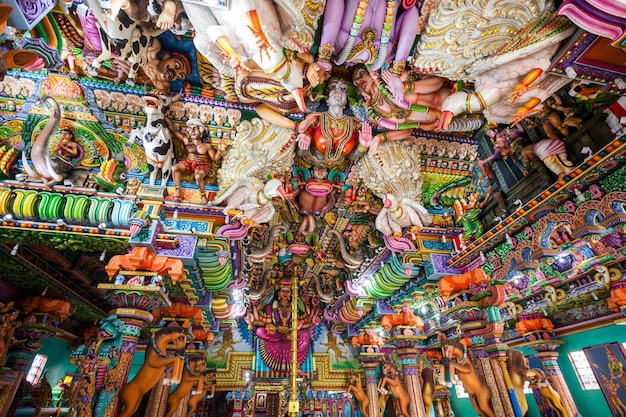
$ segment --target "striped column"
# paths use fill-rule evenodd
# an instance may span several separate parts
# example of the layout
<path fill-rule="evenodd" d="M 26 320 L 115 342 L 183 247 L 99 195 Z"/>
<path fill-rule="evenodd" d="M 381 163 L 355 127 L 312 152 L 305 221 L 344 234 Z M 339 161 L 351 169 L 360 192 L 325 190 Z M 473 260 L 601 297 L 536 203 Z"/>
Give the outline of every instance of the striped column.
<path fill-rule="evenodd" d="M 541 362 L 545 373 L 551 385 L 559 394 L 561 399 L 561 403 L 568 413 L 568 417 L 582 417 L 578 410 L 573 398 L 561 371 L 558 361 L 559 353 L 554 351 L 540 351 L 533 356 L 537 357 Z"/>
<path fill-rule="evenodd" d="M 415 348 L 401 348 L 396 350 L 396 353 L 401 362 L 404 378 L 406 390 L 411 398 L 410 409 L 411 416 L 418 417 L 426 417 L 425 408 L 421 390 L 422 389 L 421 385 L 419 372 L 417 364 L 417 360 L 418 350 Z"/>

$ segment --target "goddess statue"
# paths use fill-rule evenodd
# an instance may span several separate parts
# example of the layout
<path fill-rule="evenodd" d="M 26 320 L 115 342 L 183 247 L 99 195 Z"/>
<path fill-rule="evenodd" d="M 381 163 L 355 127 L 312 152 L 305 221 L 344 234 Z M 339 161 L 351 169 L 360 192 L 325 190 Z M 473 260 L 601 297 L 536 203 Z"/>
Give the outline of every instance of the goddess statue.
<path fill-rule="evenodd" d="M 259 339 L 259 350 L 266 364 L 276 371 L 289 372 L 291 362 L 291 350 L 292 300 L 292 282 L 283 280 L 280 284 L 276 300 L 260 309 L 258 305 L 252 305 L 252 311 L 246 319 L 248 323 L 258 326 L 256 330 L 256 335 Z M 305 362 L 310 351 L 311 328 L 320 323 L 318 309 L 306 304 L 299 300 L 299 307 L 297 346 L 297 356 L 299 365 Z"/>

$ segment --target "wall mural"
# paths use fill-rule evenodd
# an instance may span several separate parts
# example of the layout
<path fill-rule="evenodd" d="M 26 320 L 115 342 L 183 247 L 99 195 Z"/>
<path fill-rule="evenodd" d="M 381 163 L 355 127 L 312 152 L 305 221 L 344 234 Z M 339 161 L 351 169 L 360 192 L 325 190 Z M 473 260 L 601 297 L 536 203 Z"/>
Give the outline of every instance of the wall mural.
<path fill-rule="evenodd" d="M 610 343 L 609 344 L 590 347 L 583 349 L 592 367 L 593 372 L 610 409 L 613 416 L 621 416 L 626 414 L 626 395 L 624 391 L 626 380 L 626 375 L 624 372 L 624 366 L 626 366 L 626 360 L 623 349 L 618 343 Z"/>

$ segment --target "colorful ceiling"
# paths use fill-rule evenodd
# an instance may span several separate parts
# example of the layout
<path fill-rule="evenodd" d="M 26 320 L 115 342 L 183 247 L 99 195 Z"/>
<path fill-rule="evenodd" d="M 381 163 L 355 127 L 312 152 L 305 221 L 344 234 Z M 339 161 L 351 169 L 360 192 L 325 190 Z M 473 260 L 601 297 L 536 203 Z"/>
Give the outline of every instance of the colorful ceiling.
<path fill-rule="evenodd" d="M 444 319 L 439 313 L 449 307 L 437 280 L 479 268 L 509 288 L 501 311 L 505 320 L 539 311 L 558 316 L 560 326 L 574 322 L 566 313 L 581 307 L 563 295 L 609 297 L 608 282 L 583 283 L 597 269 L 556 270 L 545 258 L 566 250 L 548 239 L 563 222 L 572 227 L 567 242 L 578 239 L 590 247 L 584 258 L 598 260 L 592 244 L 613 233 L 623 236 L 622 222 L 609 220 L 611 210 L 621 213 L 623 148 L 623 107 L 618 100 L 625 88 L 624 26 L 603 11 L 586 9 L 587 19 L 573 19 L 573 8 L 584 8 L 585 1 L 508 0 L 495 7 L 488 1 L 304 1 L 114 1 L 37 2 L 38 9 L 13 8 L 1 43 L 10 70 L 0 85 L 0 170 L 4 178 L 0 190 L 3 281 L 24 292 L 47 290 L 66 297 L 76 310 L 69 328 L 106 316 L 113 302 L 106 285 L 127 285 L 128 277 L 105 272 L 105 265 L 131 248 L 150 247 L 158 256 L 181 259 L 186 278 L 164 277 L 169 300 L 203 308 L 202 327 L 215 332 L 258 326 L 258 315 L 279 298 L 281 289 L 297 279 L 304 324 L 313 327 L 323 323 L 331 333 L 345 337 L 381 330 L 382 316 L 409 309 L 424 320 L 426 336 L 455 331 L 453 312 Z M 610 266 L 623 260 L 623 246 L 615 246 L 610 258 L 598 262 Z M 599 16 L 612 24 L 610 34 L 595 27 Z M 55 270 L 46 270 L 35 260 L 42 259 Z M 204 135 L 194 143 L 194 131 Z M 577 246 L 567 256 L 584 251 Z"/>

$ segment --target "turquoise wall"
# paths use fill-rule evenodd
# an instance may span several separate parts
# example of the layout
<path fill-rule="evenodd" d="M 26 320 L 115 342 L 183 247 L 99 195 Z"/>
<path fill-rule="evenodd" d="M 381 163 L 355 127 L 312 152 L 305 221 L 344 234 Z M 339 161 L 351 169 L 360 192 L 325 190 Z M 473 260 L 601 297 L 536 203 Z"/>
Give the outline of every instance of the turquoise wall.
<path fill-rule="evenodd" d="M 560 354 L 558 361 L 564 377 L 567 382 L 580 414 L 584 417 L 612 416 L 610 410 L 600 390 L 591 390 L 583 391 L 567 353 L 571 351 L 578 351 L 588 347 L 613 342 L 626 342 L 626 333 L 621 326 L 611 325 L 605 327 L 561 337 L 566 343 L 558 350 Z M 477 413 L 473 409 L 468 398 L 457 398 L 454 391 L 451 398 L 452 408 L 458 417 L 476 417 Z M 529 406 L 528 417 L 541 417 L 534 396 L 526 395 Z M 527 355 L 535 353 L 527 349 L 519 349 Z"/>
<path fill-rule="evenodd" d="M 475 417 L 478 415 L 473 408 L 469 399 L 470 398 L 457 398 L 456 393 L 454 389 L 452 389 L 451 404 L 452 408 L 456 415 L 456 417 Z M 527 393 L 526 398 L 528 403 L 529 409 L 526 417 L 541 417 L 538 407 L 533 395 Z"/>
<path fill-rule="evenodd" d="M 51 386 L 54 388 L 58 381 L 68 373 L 73 373 L 76 371 L 76 367 L 69 364 L 69 359 L 73 346 L 68 343 L 55 338 L 48 338 L 43 343 L 43 348 L 38 353 L 49 357 L 48 358 L 44 371 L 47 379 Z"/>

